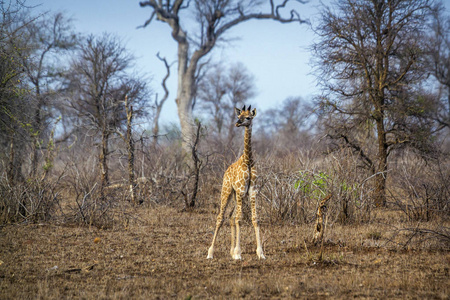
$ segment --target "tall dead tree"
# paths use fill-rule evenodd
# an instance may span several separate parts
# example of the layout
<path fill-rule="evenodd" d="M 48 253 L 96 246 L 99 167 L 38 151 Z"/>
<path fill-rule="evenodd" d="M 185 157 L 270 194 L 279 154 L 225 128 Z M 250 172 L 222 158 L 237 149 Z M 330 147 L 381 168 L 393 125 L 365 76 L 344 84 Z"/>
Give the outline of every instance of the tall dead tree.
<path fill-rule="evenodd" d="M 192 109 L 194 97 L 196 92 L 196 75 L 198 71 L 200 60 L 210 52 L 226 32 L 237 25 L 252 19 L 257 20 L 271 19 L 283 23 L 299 22 L 304 23 L 296 11 L 292 9 L 288 18 L 282 17 L 281 12 L 291 1 L 285 0 L 279 5 L 275 5 L 273 0 L 270 1 L 270 10 L 267 14 L 257 11 L 262 5 L 262 1 L 252 0 L 237 1 L 221 0 L 198 0 L 192 1 L 174 0 L 146 0 L 140 2 L 140 7 L 149 7 L 152 11 L 149 18 L 145 22 L 143 27 L 148 26 L 155 18 L 167 24 L 171 29 L 171 34 L 178 46 L 178 81 L 176 101 L 183 139 L 182 146 L 185 154 L 189 153 L 195 138 L 195 127 L 193 123 Z M 191 16 L 195 16 L 195 20 L 199 29 L 195 34 L 189 36 L 184 19 L 191 20 Z M 182 14 L 183 10 L 189 13 Z"/>

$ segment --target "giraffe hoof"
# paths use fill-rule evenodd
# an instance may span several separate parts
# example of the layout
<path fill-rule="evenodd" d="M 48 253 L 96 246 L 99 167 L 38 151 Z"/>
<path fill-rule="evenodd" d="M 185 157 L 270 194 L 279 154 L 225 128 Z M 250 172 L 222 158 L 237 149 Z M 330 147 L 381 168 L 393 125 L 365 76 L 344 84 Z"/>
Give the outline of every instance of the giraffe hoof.
<path fill-rule="evenodd" d="M 208 254 L 207 259 L 213 259 L 213 248 L 212 247 L 208 250 Z"/>
<path fill-rule="evenodd" d="M 236 247 L 234 250 L 234 254 L 232 255 L 233 259 L 237 260 L 241 260 L 242 259 L 241 256 L 241 251 L 240 247 Z"/>
<path fill-rule="evenodd" d="M 265 257 L 261 248 L 258 248 L 256 251 L 256 253 L 259 259 L 265 259 Z"/>

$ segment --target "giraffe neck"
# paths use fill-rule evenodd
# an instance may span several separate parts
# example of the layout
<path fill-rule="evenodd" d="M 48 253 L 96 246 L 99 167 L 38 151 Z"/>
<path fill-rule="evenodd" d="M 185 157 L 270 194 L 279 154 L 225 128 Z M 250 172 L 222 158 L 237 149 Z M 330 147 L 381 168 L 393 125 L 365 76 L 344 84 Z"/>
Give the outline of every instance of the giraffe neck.
<path fill-rule="evenodd" d="M 252 155 L 251 142 L 251 138 L 252 130 L 251 125 L 247 127 L 245 127 L 244 142 L 244 150 L 243 157 L 244 165 L 245 163 L 248 167 L 252 167 L 253 163 Z"/>

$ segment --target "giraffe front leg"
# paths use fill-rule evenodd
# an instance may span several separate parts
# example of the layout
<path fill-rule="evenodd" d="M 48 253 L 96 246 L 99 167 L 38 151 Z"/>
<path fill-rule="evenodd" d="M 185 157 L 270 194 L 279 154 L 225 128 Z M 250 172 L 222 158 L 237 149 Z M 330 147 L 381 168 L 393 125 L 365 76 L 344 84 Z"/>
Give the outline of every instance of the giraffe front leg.
<path fill-rule="evenodd" d="M 218 215 L 217 217 L 216 226 L 213 238 L 212 243 L 208 251 L 208 254 L 207 259 L 213 259 L 214 246 L 219 230 L 223 223 L 223 219 L 226 208 L 228 204 L 231 192 L 226 192 L 222 191 L 221 202 L 220 210 Z"/>
<path fill-rule="evenodd" d="M 256 248 L 256 253 L 259 259 L 265 259 L 263 252 L 260 235 L 260 228 L 259 221 L 257 217 L 256 204 L 256 190 L 251 185 L 249 192 L 251 205 L 252 215 L 252 222 L 254 227 L 256 239 L 257 249 Z"/>
<path fill-rule="evenodd" d="M 239 260 L 243 258 L 241 258 L 240 237 L 240 224 L 242 216 L 242 201 L 243 195 L 236 193 L 236 209 L 235 224 L 236 244 L 234 249 L 234 253 L 232 255 L 235 260 Z"/>

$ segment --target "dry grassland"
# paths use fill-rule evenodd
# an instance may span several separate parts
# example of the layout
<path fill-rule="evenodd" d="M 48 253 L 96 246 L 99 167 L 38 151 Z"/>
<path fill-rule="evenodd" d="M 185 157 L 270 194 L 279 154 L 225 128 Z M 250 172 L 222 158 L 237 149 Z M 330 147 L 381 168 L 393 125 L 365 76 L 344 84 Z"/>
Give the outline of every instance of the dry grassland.
<path fill-rule="evenodd" d="M 0 230 L 0 299 L 9 299 L 232 299 L 242 298 L 255 299 L 283 299 L 287 298 L 320 299 L 330 298 L 337 299 L 359 298 L 366 299 L 450 299 L 449 273 L 450 255 L 447 249 L 424 246 L 405 248 L 386 242 L 389 237 L 388 227 L 383 226 L 381 222 L 355 226 L 332 225 L 327 229 L 323 260 L 318 260 L 320 249 L 307 242 L 311 237 L 311 228 L 304 225 L 271 225 L 263 221 L 262 232 L 266 260 L 258 261 L 255 252 L 254 235 L 251 224 L 244 224 L 242 245 L 244 258 L 240 261 L 233 261 L 229 254 L 229 227 L 225 225 L 219 236 L 214 260 L 206 260 L 207 250 L 211 241 L 216 214 L 212 211 L 180 212 L 175 209 L 161 206 L 147 209 L 139 208 L 131 222 L 119 228 L 105 229 L 59 226 L 48 224 L 24 225 L 7 225 Z"/>

